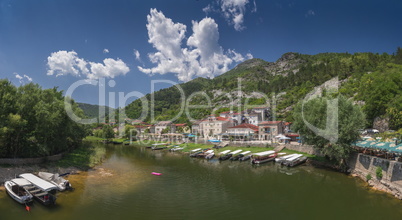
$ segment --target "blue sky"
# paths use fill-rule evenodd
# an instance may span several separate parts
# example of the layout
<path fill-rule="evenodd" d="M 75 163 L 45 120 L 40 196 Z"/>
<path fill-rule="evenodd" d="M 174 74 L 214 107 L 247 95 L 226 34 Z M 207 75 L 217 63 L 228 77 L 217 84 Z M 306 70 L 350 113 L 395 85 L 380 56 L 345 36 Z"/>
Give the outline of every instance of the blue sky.
<path fill-rule="evenodd" d="M 232 68 L 238 63 L 251 57 L 263 59 L 267 61 L 275 61 L 285 52 L 297 52 L 307 54 L 315 54 L 325 52 L 358 52 L 393 53 L 398 46 L 402 46 L 402 1 L 343 1 L 265 0 L 152 0 L 145 1 L 122 0 L 0 0 L 0 78 L 8 78 L 17 86 L 31 81 L 40 84 L 44 89 L 56 86 L 65 91 L 78 80 L 97 80 L 103 77 L 108 86 L 112 79 L 115 87 L 106 86 L 106 92 L 124 93 L 135 92 L 140 95 L 150 93 L 152 80 L 169 80 L 176 83 L 186 81 L 199 77 L 214 77 Z M 72 95 L 76 101 L 94 104 L 99 102 L 99 88 L 89 84 L 78 87 Z M 167 83 L 158 83 L 156 89 L 172 86 Z M 111 102 L 106 104 L 113 107 L 125 103 Z"/>

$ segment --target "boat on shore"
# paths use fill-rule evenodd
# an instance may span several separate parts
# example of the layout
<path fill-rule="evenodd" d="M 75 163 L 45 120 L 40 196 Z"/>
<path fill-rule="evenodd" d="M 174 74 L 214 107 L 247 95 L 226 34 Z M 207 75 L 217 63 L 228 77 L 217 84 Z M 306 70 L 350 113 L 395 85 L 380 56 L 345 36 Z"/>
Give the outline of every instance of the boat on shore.
<path fill-rule="evenodd" d="M 302 155 L 303 154 L 299 154 L 295 156 L 287 159 L 280 164 L 290 167 L 293 167 L 305 162 L 307 159 L 307 157 Z"/>
<path fill-rule="evenodd" d="M 55 194 L 58 188 L 58 187 L 53 184 L 38 177 L 30 173 L 23 173 L 25 174 L 20 174 L 19 177 L 23 178 L 31 183 L 30 187 L 29 185 L 24 187 L 37 201 L 46 206 L 50 205 L 54 205 L 56 201 L 56 197 Z"/>
<path fill-rule="evenodd" d="M 276 155 L 275 151 L 263 151 L 265 152 L 256 153 L 251 156 L 251 163 L 254 164 L 258 164 L 265 163 L 271 161 L 272 161 L 276 158 L 277 154 Z"/>
<path fill-rule="evenodd" d="M 63 191 L 65 190 L 72 189 L 72 187 L 69 181 L 60 176 L 58 173 L 52 174 L 54 173 L 43 172 L 39 172 L 38 175 L 41 178 L 57 186 L 59 191 Z"/>
<path fill-rule="evenodd" d="M 229 159 L 233 161 L 239 160 L 244 157 L 248 154 L 252 152 L 250 151 L 245 151 L 241 153 Z"/>
<path fill-rule="evenodd" d="M 27 204 L 32 202 L 33 201 L 33 197 L 31 193 L 25 188 L 24 187 L 32 186 L 32 184 L 28 181 L 22 178 L 16 178 L 11 180 L 4 183 L 5 188 L 10 197 L 16 201 L 21 204 Z"/>

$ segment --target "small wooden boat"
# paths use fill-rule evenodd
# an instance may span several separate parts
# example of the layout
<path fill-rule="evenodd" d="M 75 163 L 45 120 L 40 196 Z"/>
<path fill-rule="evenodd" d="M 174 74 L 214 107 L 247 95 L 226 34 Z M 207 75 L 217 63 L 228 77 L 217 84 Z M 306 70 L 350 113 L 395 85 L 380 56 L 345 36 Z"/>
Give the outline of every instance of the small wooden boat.
<path fill-rule="evenodd" d="M 235 160 L 239 160 L 248 154 L 252 152 L 250 151 L 245 151 L 243 152 L 238 155 L 231 158 L 230 159 L 230 160 L 235 161 Z"/>
<path fill-rule="evenodd" d="M 252 154 L 252 158 L 251 163 L 254 164 L 258 164 L 265 163 L 271 161 L 272 161 L 276 158 L 277 154 L 276 155 L 275 151 L 266 151 L 264 152 L 257 153 L 253 155 Z"/>
<path fill-rule="evenodd" d="M 152 147 L 152 150 L 162 150 L 167 148 L 167 146 L 161 146 L 157 147 Z"/>
<path fill-rule="evenodd" d="M 34 198 L 35 199 L 42 204 L 47 206 L 50 205 L 54 205 L 56 201 L 56 197 L 55 194 L 58 188 L 58 187 L 54 185 L 49 182 L 42 179 L 30 173 L 26 173 L 24 174 L 20 174 L 19 177 L 23 178 L 30 182 L 33 185 L 31 186 L 24 187 Z"/>
<path fill-rule="evenodd" d="M 68 189 L 72 189 L 72 187 L 68 180 L 67 180 L 62 177 L 57 173 L 53 174 L 54 173 L 43 172 L 39 172 L 38 175 L 41 178 L 57 186 L 59 191 L 63 191 Z"/>
<path fill-rule="evenodd" d="M 16 178 L 9 181 L 6 181 L 4 185 L 7 192 L 10 196 L 12 198 L 16 201 L 21 204 L 25 204 L 30 203 L 33 201 L 33 197 L 31 193 L 26 189 L 23 187 L 32 186 L 32 184 L 28 181 L 22 178 Z"/>

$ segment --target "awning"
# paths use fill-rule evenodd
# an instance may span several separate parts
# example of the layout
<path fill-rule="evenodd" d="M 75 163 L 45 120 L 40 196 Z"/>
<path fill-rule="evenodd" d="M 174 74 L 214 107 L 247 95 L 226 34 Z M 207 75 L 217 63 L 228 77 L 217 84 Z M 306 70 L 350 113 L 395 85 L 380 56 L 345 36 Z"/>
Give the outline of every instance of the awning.
<path fill-rule="evenodd" d="M 40 188 L 45 191 L 50 191 L 54 189 L 56 190 L 59 188 L 55 185 L 51 184 L 51 183 L 44 180 L 34 175 L 29 173 L 24 173 L 26 174 L 20 174 L 19 176 L 27 180 L 36 186 Z"/>

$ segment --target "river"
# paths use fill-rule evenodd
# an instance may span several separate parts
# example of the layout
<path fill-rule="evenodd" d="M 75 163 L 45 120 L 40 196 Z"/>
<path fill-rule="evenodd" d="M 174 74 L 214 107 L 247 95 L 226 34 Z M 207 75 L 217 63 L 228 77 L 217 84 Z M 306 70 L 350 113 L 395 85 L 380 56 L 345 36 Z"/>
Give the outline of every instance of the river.
<path fill-rule="evenodd" d="M 178 152 L 154 151 L 137 146 L 106 146 L 105 161 L 88 172 L 83 172 L 68 177 L 75 191 L 58 193 L 57 205 L 53 207 L 45 207 L 37 203 L 33 204 L 30 212 L 25 211 L 25 207 L 13 201 L 5 192 L 0 192 L 0 220 L 24 219 L 43 220 L 133 219 L 297 219 L 399 219 L 402 214 L 402 202 L 387 194 L 368 189 L 363 181 L 343 174 L 305 165 L 293 168 L 286 168 L 272 162 L 254 167 L 249 162 L 206 160 L 191 158 Z M 150 172 L 161 172 L 162 176 L 153 176 Z"/>

